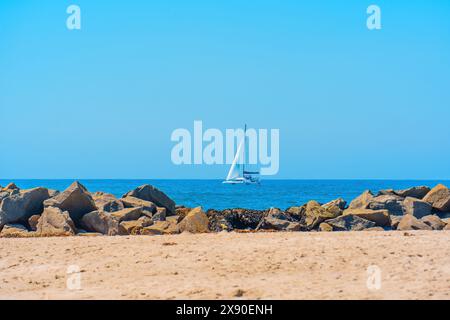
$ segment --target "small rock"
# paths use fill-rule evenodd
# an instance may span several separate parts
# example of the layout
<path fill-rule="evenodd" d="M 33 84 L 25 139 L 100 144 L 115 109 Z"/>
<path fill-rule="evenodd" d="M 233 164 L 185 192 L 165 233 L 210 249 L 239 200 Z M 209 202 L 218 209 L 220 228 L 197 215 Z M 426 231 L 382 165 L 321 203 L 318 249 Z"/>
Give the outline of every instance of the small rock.
<path fill-rule="evenodd" d="M 391 228 L 394 230 L 396 230 L 403 216 L 396 216 L 392 215 L 391 217 L 390 215 L 391 223 Z"/>
<path fill-rule="evenodd" d="M 429 215 L 422 217 L 420 220 L 431 227 L 434 230 L 443 230 L 446 225 L 446 223 L 440 219 L 437 215 Z"/>
<path fill-rule="evenodd" d="M 137 220 L 141 215 L 142 213 L 142 207 L 138 207 L 134 208 L 127 208 L 119 211 L 113 212 L 110 213 L 110 216 L 120 222 L 123 221 Z"/>
<path fill-rule="evenodd" d="M 323 222 L 327 220 L 335 218 L 341 214 L 340 212 L 331 212 L 322 207 L 318 202 L 314 201 L 310 201 L 306 204 L 305 215 L 305 222 L 306 228 L 310 230 L 315 228 L 319 226 Z"/>
<path fill-rule="evenodd" d="M 319 231 L 324 232 L 329 232 L 333 231 L 333 227 L 329 224 L 325 222 L 322 222 L 319 226 Z"/>
<path fill-rule="evenodd" d="M 156 213 L 152 216 L 152 220 L 155 221 L 165 221 L 166 219 L 166 208 L 162 207 L 157 207 L 156 209 Z"/>
<path fill-rule="evenodd" d="M 140 231 L 140 235 L 146 235 L 150 236 L 155 235 L 161 235 L 166 234 L 164 229 L 160 228 L 159 228 L 157 224 L 144 228 L 141 230 Z"/>
<path fill-rule="evenodd" d="M 412 215 L 408 214 L 403 216 L 397 227 L 397 230 L 403 231 L 404 230 L 432 230 L 432 228 Z"/>
<path fill-rule="evenodd" d="M 331 212 L 336 216 L 337 216 L 341 215 L 347 204 L 345 200 L 341 198 L 339 198 L 322 205 L 323 208 L 330 212 Z"/>
<path fill-rule="evenodd" d="M 384 190 L 380 190 L 377 195 L 377 196 L 384 195 L 397 195 L 393 189 L 386 189 Z"/>
<path fill-rule="evenodd" d="M 98 201 L 99 200 L 105 202 L 116 200 L 118 199 L 112 194 L 100 191 L 98 191 L 91 194 L 91 195 L 94 201 Z"/>
<path fill-rule="evenodd" d="M 359 208 L 366 209 L 369 202 L 374 196 L 370 190 L 366 190 L 359 196 L 350 202 L 348 209 L 357 209 Z"/>
<path fill-rule="evenodd" d="M 179 222 L 193 209 L 182 206 L 177 206 L 176 210 L 176 214 L 178 217 L 178 222 Z"/>
<path fill-rule="evenodd" d="M 188 214 L 178 225 L 178 230 L 180 233 L 186 231 L 193 233 L 200 233 L 209 232 L 209 222 L 208 218 L 201 208 L 202 207 L 198 207 L 191 210 Z"/>
<path fill-rule="evenodd" d="M 75 235 L 76 228 L 67 211 L 63 211 L 59 208 L 49 207 L 45 207 L 44 211 L 38 221 L 36 233 L 40 236 L 71 236 Z"/>
<path fill-rule="evenodd" d="M 179 233 L 179 232 L 176 219 L 169 219 L 169 218 L 165 221 L 158 221 L 154 222 L 151 226 L 145 227 L 140 231 L 141 236 L 142 235 L 155 235 L 170 234 L 174 234 Z"/>
<path fill-rule="evenodd" d="M 301 228 L 300 224 L 292 221 L 290 217 L 284 213 L 279 209 L 275 208 L 271 208 L 267 213 L 266 212 L 260 222 L 256 228 L 256 230 L 261 230 L 265 229 L 281 231 L 284 230 L 295 231 L 299 231 Z"/>
<path fill-rule="evenodd" d="M 77 236 L 90 237 L 103 236 L 103 234 L 96 232 L 81 232 L 83 233 L 78 233 Z"/>
<path fill-rule="evenodd" d="M 363 231 L 386 231 L 381 227 L 373 227 L 371 228 L 366 229 Z"/>
<path fill-rule="evenodd" d="M 32 233 L 27 230 L 23 225 L 17 224 L 7 224 L 3 226 L 3 228 L 0 233 L 0 237 L 7 238 L 15 238 L 28 237 L 32 235 Z"/>
<path fill-rule="evenodd" d="M 295 206 L 287 208 L 285 212 L 295 221 L 303 221 L 305 218 L 306 205 L 302 205 L 304 206 Z"/>
<path fill-rule="evenodd" d="M 298 222 L 290 222 L 288 226 L 285 229 L 285 231 L 291 232 L 302 231 L 306 231 L 304 225 Z"/>
<path fill-rule="evenodd" d="M 41 216 L 42 215 L 33 215 L 28 219 L 28 223 L 30 227 L 30 230 L 35 231 L 37 230 L 37 225 L 39 220 Z"/>
<path fill-rule="evenodd" d="M 241 289 L 237 289 L 234 293 L 233 295 L 236 297 L 242 297 L 245 293 L 246 292 Z"/>
<path fill-rule="evenodd" d="M 16 190 L 21 190 L 12 182 L 10 183 L 5 187 L 1 190 L 3 191 Z"/>
<path fill-rule="evenodd" d="M 124 221 L 120 222 L 119 227 L 119 234 L 122 235 L 136 235 L 141 234 L 141 230 L 146 227 L 150 226 L 154 223 L 153 222 L 150 218 L 146 216 L 142 216 L 137 220 L 128 221 Z"/>

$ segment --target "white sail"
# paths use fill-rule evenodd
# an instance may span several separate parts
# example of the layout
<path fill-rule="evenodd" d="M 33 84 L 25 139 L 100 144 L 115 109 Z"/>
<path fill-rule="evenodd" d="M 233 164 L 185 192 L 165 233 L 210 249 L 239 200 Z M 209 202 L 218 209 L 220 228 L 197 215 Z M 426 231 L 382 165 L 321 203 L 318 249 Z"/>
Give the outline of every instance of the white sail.
<path fill-rule="evenodd" d="M 237 150 L 237 152 L 231 166 L 227 176 L 225 180 L 232 180 L 237 178 L 240 177 L 241 173 L 239 169 L 241 163 L 243 163 L 241 158 L 243 155 L 243 150 L 244 140 L 246 139 L 243 139 L 240 144 Z"/>
<path fill-rule="evenodd" d="M 247 140 L 246 137 L 247 126 L 245 124 L 244 136 L 238 147 L 237 151 L 225 181 L 221 182 L 227 184 L 259 184 L 259 171 L 246 171 L 245 168 Z"/>

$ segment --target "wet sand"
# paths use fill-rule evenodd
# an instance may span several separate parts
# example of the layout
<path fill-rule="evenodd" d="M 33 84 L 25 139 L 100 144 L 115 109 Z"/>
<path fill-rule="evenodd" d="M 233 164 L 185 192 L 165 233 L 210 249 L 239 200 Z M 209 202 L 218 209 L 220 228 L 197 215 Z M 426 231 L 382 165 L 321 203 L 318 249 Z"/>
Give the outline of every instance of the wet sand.
<path fill-rule="evenodd" d="M 160 236 L 87 237 L 0 239 L 0 299 L 7 299 L 450 299 L 450 231 L 409 231 L 405 232 L 263 233 L 250 233 L 188 234 Z"/>

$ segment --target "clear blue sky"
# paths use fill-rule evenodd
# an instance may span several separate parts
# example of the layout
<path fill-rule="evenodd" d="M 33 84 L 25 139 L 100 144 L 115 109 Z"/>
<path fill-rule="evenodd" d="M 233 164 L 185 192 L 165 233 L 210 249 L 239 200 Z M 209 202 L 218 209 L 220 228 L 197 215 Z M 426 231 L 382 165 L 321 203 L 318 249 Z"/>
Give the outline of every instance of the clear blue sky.
<path fill-rule="evenodd" d="M 0 2 L 0 178 L 222 178 L 226 176 L 228 166 L 174 166 L 170 159 L 171 148 L 170 133 L 177 128 L 192 128 L 193 120 L 203 120 L 204 126 L 222 129 L 240 127 L 246 122 L 254 128 L 280 128 L 280 170 L 276 178 L 333 178 L 450 179 L 450 4 L 449 0 L 419 1 L 238 1 L 180 0 L 158 1 L 19 1 L 8 0 Z M 374 2 L 382 9 L 382 31 L 369 31 L 366 27 L 366 7 Z M 79 32 L 66 30 L 66 7 L 75 3 L 81 7 L 82 28 Z"/>

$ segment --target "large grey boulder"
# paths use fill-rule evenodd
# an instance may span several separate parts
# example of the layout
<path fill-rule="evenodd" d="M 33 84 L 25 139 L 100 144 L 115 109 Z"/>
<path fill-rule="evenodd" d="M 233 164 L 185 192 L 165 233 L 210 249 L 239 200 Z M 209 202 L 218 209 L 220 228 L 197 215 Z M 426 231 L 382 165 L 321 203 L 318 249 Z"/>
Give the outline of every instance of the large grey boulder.
<path fill-rule="evenodd" d="M 381 196 L 374 197 L 368 201 L 366 208 L 373 210 L 386 210 L 392 215 L 403 215 L 403 198 L 393 195 L 379 195 Z"/>
<path fill-rule="evenodd" d="M 49 199 L 44 202 L 44 207 L 54 207 L 59 208 L 63 211 L 68 211 L 70 216 L 73 221 L 77 224 L 83 215 L 90 212 L 97 210 L 95 203 L 91 195 L 83 185 L 76 181 L 69 186 L 65 191 L 59 194 L 54 197 Z"/>
<path fill-rule="evenodd" d="M 409 197 L 420 199 L 422 199 L 430 190 L 430 188 L 426 186 L 417 186 L 415 187 L 414 187 L 402 190 L 397 190 L 396 189 L 395 194 L 404 198 Z"/>
<path fill-rule="evenodd" d="M 263 217 L 255 230 L 261 230 L 265 229 L 281 231 L 299 231 L 303 228 L 300 223 L 292 221 L 292 218 L 284 213 L 280 210 L 276 208 L 271 208 Z"/>
<path fill-rule="evenodd" d="M 431 214 L 432 208 L 431 204 L 425 201 L 417 199 L 418 198 L 407 197 L 403 202 L 403 206 L 404 214 L 409 214 L 419 219 L 423 217 Z"/>
<path fill-rule="evenodd" d="M 53 207 L 45 207 L 44 211 L 38 221 L 36 233 L 40 236 L 72 236 L 76 234 L 76 229 L 74 224 L 67 211 L 62 211 L 61 209 Z"/>
<path fill-rule="evenodd" d="M 441 184 L 436 185 L 433 189 L 429 191 L 423 199 L 425 201 L 430 203 L 434 209 L 444 212 L 450 211 L 450 190 L 445 186 Z"/>
<path fill-rule="evenodd" d="M 353 215 L 343 215 L 333 219 L 325 221 L 327 225 L 331 226 L 333 231 L 361 231 L 366 229 L 375 227 L 377 225 L 373 222 Z"/>
<path fill-rule="evenodd" d="M 123 198 L 130 196 L 133 197 L 152 202 L 157 206 L 166 208 L 169 215 L 175 215 L 175 202 L 171 199 L 164 193 L 158 189 L 153 186 L 146 184 L 148 185 L 143 185 L 125 194 Z"/>
<path fill-rule="evenodd" d="M 33 215 L 42 213 L 43 209 L 43 202 L 50 197 L 49 196 L 48 189 L 39 187 L 34 189 L 24 190 L 20 192 L 3 199 L 0 205 L 0 227 L 8 223 L 25 222 Z"/>
<path fill-rule="evenodd" d="M 119 224 L 123 221 L 127 221 L 138 220 L 142 213 L 142 206 L 137 208 L 129 208 L 114 212 L 106 212 L 97 210 L 86 214 L 81 218 L 81 225 L 85 230 L 89 231 L 98 232 L 107 235 L 119 235 Z"/>

